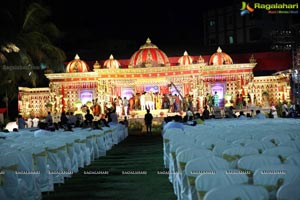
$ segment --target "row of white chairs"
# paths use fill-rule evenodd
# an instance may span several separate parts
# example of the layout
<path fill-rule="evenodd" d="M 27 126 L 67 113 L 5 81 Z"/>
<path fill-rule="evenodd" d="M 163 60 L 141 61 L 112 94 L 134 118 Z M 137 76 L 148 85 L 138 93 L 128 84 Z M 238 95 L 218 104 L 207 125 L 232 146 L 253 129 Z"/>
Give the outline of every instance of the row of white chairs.
<path fill-rule="evenodd" d="M 184 130 L 173 128 L 163 130 L 163 136 L 164 160 L 165 168 L 169 168 L 169 180 L 173 185 L 174 192 L 178 199 L 204 199 L 234 199 L 235 194 L 236 198 L 245 199 L 260 199 L 279 198 L 284 199 L 284 195 L 291 195 L 284 190 L 292 190 L 300 179 L 300 134 L 299 130 L 300 126 L 300 122 L 293 119 L 268 119 L 264 120 L 207 120 L 204 125 L 190 126 L 185 126 Z M 252 191 L 257 190 L 254 196 L 248 195 L 254 192 L 247 193 L 247 190 Z M 226 189 L 218 187 L 223 185 Z M 231 185 L 234 189 L 230 189 Z"/>
<path fill-rule="evenodd" d="M 77 173 L 79 169 L 91 164 L 92 161 L 102 156 L 105 156 L 107 151 L 127 137 L 128 132 L 124 125 L 120 124 L 109 127 L 105 127 L 101 130 L 79 129 L 75 128 L 73 132 L 65 132 L 61 131 L 51 132 L 45 132 L 46 134 L 38 136 L 28 129 L 23 130 L 20 132 L 2 133 L 7 138 L 0 140 L 0 200 L 12 200 L 27 199 L 37 200 L 42 198 L 42 192 L 49 192 L 54 190 L 54 184 L 60 184 L 64 183 L 65 178 L 70 178 L 73 173 Z"/>

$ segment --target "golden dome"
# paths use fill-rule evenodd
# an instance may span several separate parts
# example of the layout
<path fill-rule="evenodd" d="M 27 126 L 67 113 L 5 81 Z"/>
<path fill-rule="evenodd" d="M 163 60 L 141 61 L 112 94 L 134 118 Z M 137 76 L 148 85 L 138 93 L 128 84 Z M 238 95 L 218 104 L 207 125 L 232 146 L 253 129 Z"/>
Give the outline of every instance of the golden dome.
<path fill-rule="evenodd" d="M 204 63 L 205 62 L 204 58 L 200 55 L 197 61 L 199 63 Z"/>
<path fill-rule="evenodd" d="M 101 67 L 101 66 L 97 60 L 93 66 L 94 69 L 100 69 Z"/>
<path fill-rule="evenodd" d="M 209 60 L 209 64 L 212 65 L 218 65 L 229 64 L 233 64 L 232 58 L 227 54 L 221 51 L 223 50 L 219 47 L 218 46 L 217 52 L 212 55 Z"/>
<path fill-rule="evenodd" d="M 120 68 L 121 64 L 120 63 L 118 60 L 114 59 L 113 55 L 111 54 L 109 58 L 110 59 L 107 59 L 104 63 L 104 68 L 116 69 Z"/>
<path fill-rule="evenodd" d="M 155 45 L 152 42 L 151 44 L 151 40 L 148 38 L 146 41 L 146 43 L 140 47 L 138 51 L 137 51 L 131 56 L 129 64 L 129 68 L 148 67 L 158 67 L 167 65 L 171 65 L 170 64 L 169 60 L 166 54 L 162 51 Z"/>
<path fill-rule="evenodd" d="M 184 56 L 182 56 L 178 59 L 178 63 L 181 65 L 186 66 L 184 65 L 189 65 L 193 63 L 193 59 L 192 57 L 188 55 L 187 51 L 185 51 L 183 55 Z"/>
<path fill-rule="evenodd" d="M 66 72 L 70 73 L 77 72 L 87 72 L 89 71 L 89 67 L 86 62 L 82 61 L 78 55 L 77 53 L 74 59 L 75 60 L 70 61 L 68 64 L 66 68 Z"/>

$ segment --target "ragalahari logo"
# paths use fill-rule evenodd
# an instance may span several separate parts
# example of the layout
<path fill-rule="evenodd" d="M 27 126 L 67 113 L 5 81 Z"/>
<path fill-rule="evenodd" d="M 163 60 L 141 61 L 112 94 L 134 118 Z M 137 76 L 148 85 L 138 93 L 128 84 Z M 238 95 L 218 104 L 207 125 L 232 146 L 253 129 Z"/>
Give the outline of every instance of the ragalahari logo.
<path fill-rule="evenodd" d="M 250 4 L 243 1 L 242 4 L 242 6 L 240 10 L 241 10 L 240 15 L 243 16 L 246 14 L 248 14 L 254 12 L 254 8 L 253 8 L 249 5 Z"/>

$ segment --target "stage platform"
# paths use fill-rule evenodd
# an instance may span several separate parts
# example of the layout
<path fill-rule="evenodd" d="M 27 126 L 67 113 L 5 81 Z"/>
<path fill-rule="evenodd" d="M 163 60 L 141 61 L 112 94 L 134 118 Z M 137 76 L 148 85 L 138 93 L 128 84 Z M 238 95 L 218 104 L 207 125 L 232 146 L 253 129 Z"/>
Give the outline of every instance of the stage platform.
<path fill-rule="evenodd" d="M 160 109 L 156 110 L 150 110 L 150 112 L 153 116 L 154 117 L 162 117 L 163 119 L 163 117 L 179 115 L 181 114 L 178 112 L 168 112 L 168 109 Z M 144 118 L 144 117 L 147 112 L 146 110 L 133 110 L 133 112 L 132 110 L 128 116 L 128 119 L 133 118 Z M 185 112 L 182 113 L 185 114 Z"/>

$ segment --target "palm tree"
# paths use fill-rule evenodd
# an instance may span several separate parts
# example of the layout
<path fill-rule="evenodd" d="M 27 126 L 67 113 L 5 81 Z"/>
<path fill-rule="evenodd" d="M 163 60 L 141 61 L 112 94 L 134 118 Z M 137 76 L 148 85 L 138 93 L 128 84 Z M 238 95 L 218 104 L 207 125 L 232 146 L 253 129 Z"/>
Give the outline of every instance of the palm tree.
<path fill-rule="evenodd" d="M 7 90 L 9 100 L 16 97 L 18 86 L 25 86 L 29 87 L 44 86 L 48 84 L 44 75 L 44 70 L 46 66 L 53 71 L 61 72 L 63 69 L 63 63 L 66 58 L 65 54 L 62 50 L 55 46 L 53 42 L 62 37 L 61 33 L 58 29 L 49 19 L 51 13 L 49 9 L 35 2 L 32 3 L 27 6 L 23 6 L 25 1 L 14 1 L 11 8 L 6 7 L 5 5 L 0 7 L 0 24 L 1 28 L 0 35 L 0 75 L 1 73 L 0 84 L 0 96 L 4 96 Z M 9 86 L 9 90 L 4 88 Z"/>
<path fill-rule="evenodd" d="M 33 3 L 24 9 L 20 9 L 22 13 L 15 14 L 16 8 L 12 11 L 8 10 L 2 10 L 1 15 L 3 25 L 1 25 L 5 31 L 1 31 L 0 40 L 1 49 L 0 52 L 0 64 L 27 66 L 36 66 L 27 68 L 28 75 L 31 70 L 31 74 L 40 74 L 44 66 L 47 66 L 54 71 L 62 71 L 63 67 L 63 62 L 66 57 L 64 52 L 53 44 L 54 41 L 62 36 L 62 34 L 54 24 L 48 20 L 50 13 L 49 9 L 37 3 Z M 8 46 L 12 46 L 13 45 L 19 49 L 19 51 L 6 51 Z M 36 81 L 31 77 L 33 87 L 36 86 Z M 22 7 L 21 3 L 20 7 Z"/>

